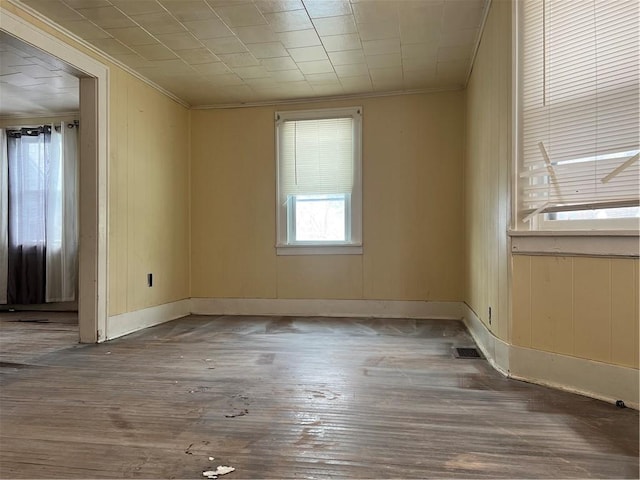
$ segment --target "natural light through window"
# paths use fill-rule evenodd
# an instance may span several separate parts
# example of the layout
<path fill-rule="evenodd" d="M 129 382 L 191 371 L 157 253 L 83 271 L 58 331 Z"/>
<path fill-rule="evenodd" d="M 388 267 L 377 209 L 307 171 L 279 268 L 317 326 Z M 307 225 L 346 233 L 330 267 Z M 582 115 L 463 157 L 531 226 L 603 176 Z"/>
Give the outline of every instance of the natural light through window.
<path fill-rule="evenodd" d="M 361 253 L 361 137 L 361 107 L 282 112 L 276 113 L 276 131 L 278 168 L 277 209 L 278 254 Z"/>

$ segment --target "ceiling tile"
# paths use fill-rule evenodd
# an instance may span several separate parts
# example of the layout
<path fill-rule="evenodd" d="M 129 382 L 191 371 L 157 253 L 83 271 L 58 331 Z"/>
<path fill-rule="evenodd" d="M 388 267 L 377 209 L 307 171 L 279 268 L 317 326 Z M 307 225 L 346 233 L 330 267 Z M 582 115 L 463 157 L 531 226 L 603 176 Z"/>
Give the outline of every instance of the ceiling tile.
<path fill-rule="evenodd" d="M 356 76 L 340 78 L 344 93 L 362 93 L 371 92 L 373 88 L 371 80 L 369 75 L 364 75 L 360 76 Z"/>
<path fill-rule="evenodd" d="M 124 13 L 128 15 L 135 15 L 157 13 L 166 11 L 156 0 L 111 0 L 112 4 Z"/>
<path fill-rule="evenodd" d="M 297 68 L 293 70 L 289 70 L 273 71 L 271 72 L 271 76 L 275 81 L 280 82 L 284 82 L 301 81 L 305 79 L 304 75 Z"/>
<path fill-rule="evenodd" d="M 401 68 L 377 68 L 370 70 L 371 79 L 375 90 L 385 89 L 389 89 L 393 90 L 402 88 L 403 74 Z"/>
<path fill-rule="evenodd" d="M 463 60 L 467 60 L 470 56 L 472 52 L 470 46 L 455 46 L 453 47 L 442 47 L 438 49 L 437 57 L 439 62 L 445 62 Z"/>
<path fill-rule="evenodd" d="M 363 23 L 357 24 L 358 31 L 362 41 L 377 40 L 400 37 L 400 33 L 399 24 L 392 22 L 383 22 Z"/>
<path fill-rule="evenodd" d="M 374 40 L 366 41 L 362 42 L 362 46 L 365 53 L 365 55 L 371 55 L 392 54 L 401 52 L 400 43 L 400 38 L 392 38 L 394 39 Z"/>
<path fill-rule="evenodd" d="M 366 56 L 366 61 L 370 68 L 400 67 L 402 66 L 402 59 L 400 53 L 394 54 L 387 54 Z"/>
<path fill-rule="evenodd" d="M 401 43 L 406 44 L 432 42 L 438 42 L 440 33 L 440 27 L 439 23 L 427 23 L 424 19 L 417 17 L 417 18 L 404 21 L 400 23 L 400 31 Z"/>
<path fill-rule="evenodd" d="M 223 54 L 242 53 L 247 52 L 247 48 L 240 40 L 235 37 L 224 37 L 222 38 L 216 38 L 202 41 L 204 44 L 216 54 Z"/>
<path fill-rule="evenodd" d="M 320 96 L 334 96 L 343 94 L 343 90 L 341 84 L 337 83 L 338 84 L 330 84 L 332 85 L 324 84 L 312 84 L 311 86 L 315 95 Z"/>
<path fill-rule="evenodd" d="M 218 74 L 208 77 L 212 85 L 219 85 L 224 86 L 235 85 L 239 85 L 244 84 L 242 80 L 239 76 L 234 73 L 226 73 L 222 74 Z"/>
<path fill-rule="evenodd" d="M 335 95 L 342 93 L 384 92 L 464 85 L 487 0 L 127 0 L 20 0 L 48 17 L 180 97 L 197 105 L 206 100 L 225 103 Z M 53 75 L 60 65 L 36 64 L 22 72 L 16 67 L 6 66 L 3 54 L 8 53 L 0 41 L 0 61 L 8 73 L 30 76 Z M 38 94 L 44 94 L 47 89 L 39 85 L 26 86 Z M 78 8 L 87 19 L 79 15 Z"/>
<path fill-rule="evenodd" d="M 23 0 L 24 3 L 29 6 L 40 12 L 47 17 L 60 23 L 66 21 L 82 20 L 83 18 L 81 14 L 64 4 L 59 0 Z"/>
<path fill-rule="evenodd" d="M 260 65 L 260 62 L 250 53 L 234 53 L 230 54 L 222 54 L 218 55 L 221 60 L 228 66 L 232 68 L 239 67 Z"/>
<path fill-rule="evenodd" d="M 193 35 L 200 39 L 206 39 L 232 36 L 233 32 L 225 25 L 223 21 L 218 18 L 210 18 L 210 19 L 185 22 L 182 23 Z"/>
<path fill-rule="evenodd" d="M 359 64 L 335 65 L 334 66 L 335 71 L 339 77 L 361 76 L 365 75 L 368 76 L 368 65 L 361 63 Z"/>
<path fill-rule="evenodd" d="M 271 26 L 274 32 L 283 32 L 301 30 L 313 28 L 311 21 L 305 10 L 296 10 L 292 11 L 265 14 L 265 17 Z"/>
<path fill-rule="evenodd" d="M 130 18 L 143 27 L 153 35 L 175 33 L 185 31 L 185 28 L 168 13 L 160 13 L 137 15 L 131 16 Z"/>
<path fill-rule="evenodd" d="M 261 12 L 266 13 L 271 13 L 287 11 L 304 9 L 304 7 L 301 0 L 256 0 L 255 3 Z"/>
<path fill-rule="evenodd" d="M 297 69 L 297 64 L 288 56 L 283 57 L 262 59 L 261 62 L 264 67 L 269 71 L 273 72 L 275 71 L 290 70 Z"/>
<path fill-rule="evenodd" d="M 243 79 L 254 78 L 262 78 L 269 77 L 269 73 L 263 66 L 259 65 L 253 65 L 255 66 L 234 67 L 233 70 L 239 77 Z"/>
<path fill-rule="evenodd" d="M 289 53 L 293 59 L 296 63 L 303 62 L 307 62 L 319 60 L 327 60 L 327 54 L 322 46 L 314 46 L 312 47 L 293 48 L 289 49 Z"/>
<path fill-rule="evenodd" d="M 449 30 L 441 32 L 439 44 L 441 47 L 450 46 L 457 46 L 468 45 L 471 49 L 475 44 L 479 34 L 479 28 L 473 28 L 471 29 L 465 29 Z"/>
<path fill-rule="evenodd" d="M 308 30 L 295 31 L 289 32 L 285 32 L 277 34 L 278 38 L 286 48 L 295 48 L 321 45 L 320 39 L 314 29 L 310 29 Z"/>
<path fill-rule="evenodd" d="M 166 47 L 160 44 L 153 45 L 146 45 L 134 46 L 133 49 L 143 57 L 149 60 L 166 60 L 175 59 L 176 55 L 172 51 Z"/>
<path fill-rule="evenodd" d="M 111 35 L 88 20 L 84 19 L 85 20 L 65 22 L 63 26 L 74 34 L 85 40 L 89 41 L 101 38 L 111 38 Z"/>
<path fill-rule="evenodd" d="M 348 15 L 352 13 L 350 4 L 348 0 L 304 0 L 305 7 L 311 18 L 333 17 L 336 16 Z"/>
<path fill-rule="evenodd" d="M 63 0 L 68 6 L 75 9 L 82 8 L 91 8 L 109 6 L 113 3 L 108 0 Z"/>
<path fill-rule="evenodd" d="M 160 2 L 178 21 L 183 22 L 197 20 L 202 20 L 210 18 L 215 18 L 216 16 L 212 8 L 203 0 L 159 0 Z"/>
<path fill-rule="evenodd" d="M 116 59 L 135 70 L 140 67 L 148 67 L 154 64 L 149 60 L 145 59 L 135 52 L 129 51 L 128 53 L 120 54 L 113 54 L 112 56 Z"/>
<path fill-rule="evenodd" d="M 188 50 L 182 50 L 178 52 L 179 56 L 187 63 L 191 65 L 204 64 L 209 64 L 215 62 L 220 62 L 219 58 L 212 53 L 206 48 L 202 47 L 203 48 L 199 48 Z"/>
<path fill-rule="evenodd" d="M 114 7 L 110 6 L 111 7 L 86 8 L 78 9 L 77 11 L 103 29 L 115 28 L 135 26 L 135 23 L 128 17 Z"/>
<path fill-rule="evenodd" d="M 180 33 L 164 34 L 156 36 L 158 40 L 166 46 L 174 51 L 201 48 L 202 46 L 201 42 L 197 40 L 194 36 L 187 32 L 182 32 Z"/>
<path fill-rule="evenodd" d="M 436 43 L 414 43 L 416 44 L 403 45 L 401 46 L 402 54 L 402 58 L 407 60 L 426 59 L 436 58 L 438 50 Z"/>
<path fill-rule="evenodd" d="M 301 62 L 297 63 L 298 67 L 302 73 L 307 74 L 324 73 L 329 72 L 333 72 L 333 68 L 331 63 L 327 60 L 318 60 L 320 61 Z"/>
<path fill-rule="evenodd" d="M 366 59 L 362 50 L 348 50 L 350 51 L 330 52 L 328 54 L 331 61 L 334 65 L 344 65 L 351 64 L 366 63 Z"/>
<path fill-rule="evenodd" d="M 357 31 L 353 15 L 345 15 L 343 16 L 320 18 L 316 18 L 312 20 L 317 32 L 321 36 L 326 36 L 343 34 L 356 33 Z"/>
<path fill-rule="evenodd" d="M 127 45 L 142 45 L 158 43 L 158 41 L 144 30 L 137 26 L 133 27 L 128 27 L 105 30 L 118 40 Z"/>
<path fill-rule="evenodd" d="M 453 28 L 458 29 L 462 29 L 479 28 L 482 20 L 482 11 L 485 3 L 481 0 L 458 0 L 454 2 L 446 2 L 444 5 L 444 13 L 442 23 L 444 29 Z"/>
<path fill-rule="evenodd" d="M 361 2 L 353 5 L 353 10 L 357 23 L 372 23 L 381 22 L 396 23 L 397 19 L 398 11 L 396 2 L 368 1 L 370 2 Z"/>
<path fill-rule="evenodd" d="M 273 31 L 269 25 L 257 25 L 259 26 L 237 27 L 233 28 L 233 30 L 240 40 L 247 44 L 251 43 L 274 42 L 279 40 L 278 36 Z"/>
<path fill-rule="evenodd" d="M 215 11 L 222 20 L 230 27 L 239 27 L 266 24 L 267 22 L 262 14 L 254 4 L 239 4 L 215 8 Z"/>
<path fill-rule="evenodd" d="M 338 78 L 334 72 L 326 72 L 328 73 L 309 74 L 305 75 L 306 79 L 309 83 L 313 85 L 326 84 L 339 84 Z"/>
<path fill-rule="evenodd" d="M 270 43 L 249 44 L 248 47 L 251 53 L 258 59 L 262 59 L 278 57 L 286 57 L 288 54 L 287 50 L 284 47 L 281 42 L 268 42 Z"/>
<path fill-rule="evenodd" d="M 36 85 L 41 85 L 45 84 L 50 80 L 46 79 L 36 79 L 25 74 L 21 73 L 12 73 L 14 74 L 3 75 L 0 79 L 1 82 L 20 87 L 24 87 Z"/>
<path fill-rule="evenodd" d="M 219 75 L 224 74 L 231 73 L 231 70 L 222 62 L 211 62 L 213 63 L 199 64 L 194 64 L 193 67 L 195 70 L 205 75 Z"/>
<path fill-rule="evenodd" d="M 92 41 L 92 44 L 98 48 L 106 53 L 111 55 L 118 54 L 130 54 L 133 52 L 129 48 L 117 40 L 112 38 L 107 39 L 97 39 Z"/>
<path fill-rule="evenodd" d="M 321 37 L 322 44 L 327 52 L 359 49 L 362 48 L 360 37 L 356 34 L 346 34 L 344 35 L 338 35 Z"/>

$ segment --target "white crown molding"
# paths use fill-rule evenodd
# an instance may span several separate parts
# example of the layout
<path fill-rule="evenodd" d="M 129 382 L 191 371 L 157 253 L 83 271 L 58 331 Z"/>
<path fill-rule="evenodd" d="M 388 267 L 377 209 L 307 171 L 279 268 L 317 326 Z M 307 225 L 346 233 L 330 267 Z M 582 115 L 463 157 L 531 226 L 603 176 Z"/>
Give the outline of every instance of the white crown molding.
<path fill-rule="evenodd" d="M 35 120 L 38 119 L 51 119 L 68 120 L 72 118 L 76 119 L 79 118 L 79 110 L 74 112 L 65 112 L 46 114 L 30 114 L 8 115 L 0 115 L 0 122 L 4 122 L 16 120 L 31 119 Z"/>
<path fill-rule="evenodd" d="M 466 77 L 465 88 L 467 87 L 472 73 L 476 58 L 480 45 L 484 31 L 490 9 L 491 8 L 492 0 L 486 0 L 482 18 L 472 54 L 471 59 Z"/>
<path fill-rule="evenodd" d="M 68 37 L 83 47 L 107 61 L 115 65 L 144 83 L 157 90 L 179 104 L 188 109 L 192 107 L 190 104 L 146 77 L 137 72 L 130 67 L 94 46 L 85 40 L 51 20 L 34 9 L 23 3 L 19 0 L 5 0 L 9 3 L 22 10 L 56 31 Z"/>
<path fill-rule="evenodd" d="M 220 109 L 230 109 L 254 107 L 274 106 L 316 103 L 324 103 L 332 101 L 346 101 L 370 98 L 374 98 L 431 93 L 436 93 L 452 91 L 460 91 L 465 88 L 460 87 L 444 87 L 440 88 L 431 88 L 407 90 L 384 92 L 374 92 L 323 97 L 308 97 L 296 99 L 280 100 L 270 100 L 255 102 L 249 102 L 228 104 L 200 105 L 192 106 L 191 110 Z"/>

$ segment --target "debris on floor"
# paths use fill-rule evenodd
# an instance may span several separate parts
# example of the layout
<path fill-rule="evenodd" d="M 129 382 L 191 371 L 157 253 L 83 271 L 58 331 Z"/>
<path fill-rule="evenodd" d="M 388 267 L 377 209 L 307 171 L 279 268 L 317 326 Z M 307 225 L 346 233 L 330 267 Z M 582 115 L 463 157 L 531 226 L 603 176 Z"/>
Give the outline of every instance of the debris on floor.
<path fill-rule="evenodd" d="M 215 460 L 215 458 L 210 456 L 209 458 L 208 456 L 209 460 L 210 461 L 211 461 Z"/>
<path fill-rule="evenodd" d="M 243 416 L 248 414 L 249 413 L 248 409 L 243 409 L 237 413 L 229 414 L 225 414 L 225 417 L 228 418 L 233 418 Z"/>
<path fill-rule="evenodd" d="M 204 476 L 210 479 L 214 479 L 218 476 L 224 475 L 232 472 L 235 471 L 235 467 L 225 466 L 219 466 L 214 470 L 203 471 L 203 476 Z"/>

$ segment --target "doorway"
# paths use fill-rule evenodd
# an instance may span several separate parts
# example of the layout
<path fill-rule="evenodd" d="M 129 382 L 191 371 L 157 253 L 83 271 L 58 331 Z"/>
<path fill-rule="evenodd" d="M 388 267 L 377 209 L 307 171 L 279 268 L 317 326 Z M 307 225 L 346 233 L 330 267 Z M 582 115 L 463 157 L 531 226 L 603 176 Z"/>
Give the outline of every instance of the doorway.
<path fill-rule="evenodd" d="M 81 128 L 79 134 L 79 245 L 78 320 L 79 342 L 84 343 L 94 343 L 106 340 L 107 296 L 107 179 L 108 137 L 108 67 L 54 36 L 41 30 L 19 16 L 0 8 L 0 30 L 9 42 L 17 42 L 49 55 L 59 62 L 61 68 L 79 78 L 80 115 Z"/>

